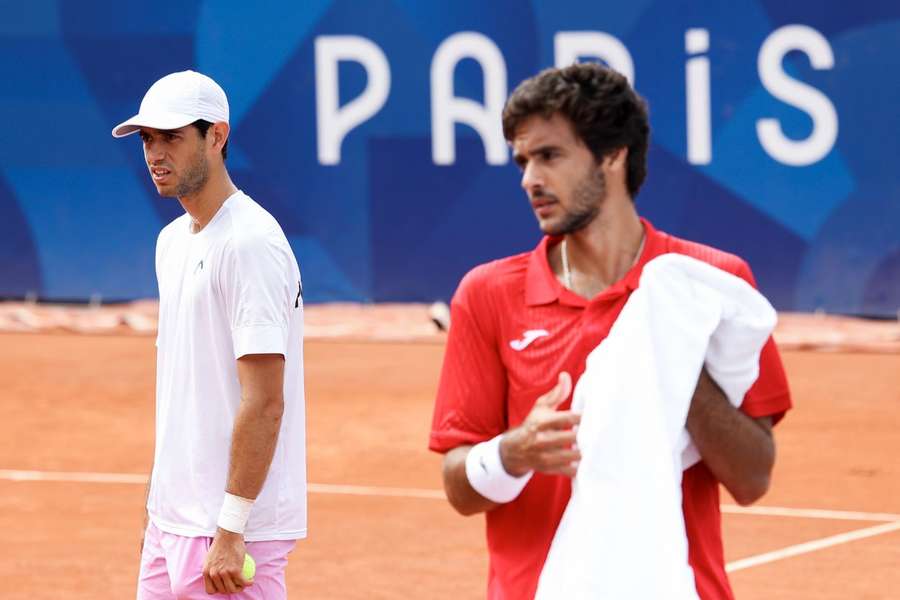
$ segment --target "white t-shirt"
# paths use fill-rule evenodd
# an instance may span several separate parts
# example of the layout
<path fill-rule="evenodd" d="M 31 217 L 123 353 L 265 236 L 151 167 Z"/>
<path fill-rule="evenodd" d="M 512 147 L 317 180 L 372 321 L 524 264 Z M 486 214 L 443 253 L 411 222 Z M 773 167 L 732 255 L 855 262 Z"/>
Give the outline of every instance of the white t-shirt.
<path fill-rule="evenodd" d="M 228 198 L 204 230 L 191 234 L 189 215 L 180 216 L 162 230 L 157 241 L 156 267 L 160 296 L 157 360 L 156 443 L 153 473 L 147 508 L 152 522 L 162 531 L 185 536 L 214 536 L 227 481 L 232 431 L 241 396 L 236 359 L 246 354 L 277 353 L 285 356 L 284 413 L 275 453 L 264 485 L 253 507 L 244 535 L 247 541 L 298 539 L 306 536 L 307 505 L 306 498 L 305 411 L 302 362 L 303 306 L 301 278 L 297 262 L 280 226 L 270 214 L 240 190 Z"/>

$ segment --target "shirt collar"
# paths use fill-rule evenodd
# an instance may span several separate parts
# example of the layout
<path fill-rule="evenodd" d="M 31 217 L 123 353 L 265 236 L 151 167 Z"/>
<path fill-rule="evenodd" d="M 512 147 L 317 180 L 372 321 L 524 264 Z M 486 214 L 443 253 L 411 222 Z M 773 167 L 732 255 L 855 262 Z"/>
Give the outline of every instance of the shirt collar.
<path fill-rule="evenodd" d="M 561 304 L 575 306 L 585 306 L 589 301 L 563 287 L 551 270 L 548 259 L 548 249 L 561 242 L 563 236 L 544 236 L 536 248 L 531 252 L 526 273 L 525 298 L 526 305 L 533 306 L 547 304 L 557 301 Z M 624 277 L 593 299 L 617 295 L 637 289 L 643 266 L 653 258 L 665 252 L 665 235 L 657 231 L 647 219 L 640 218 L 646 236 L 643 250 L 636 264 L 626 273 Z"/>

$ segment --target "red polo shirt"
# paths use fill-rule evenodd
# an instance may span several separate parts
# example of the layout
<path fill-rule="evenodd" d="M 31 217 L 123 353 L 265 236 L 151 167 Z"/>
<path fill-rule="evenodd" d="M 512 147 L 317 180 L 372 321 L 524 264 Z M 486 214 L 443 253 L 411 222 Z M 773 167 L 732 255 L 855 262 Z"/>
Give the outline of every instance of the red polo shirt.
<path fill-rule="evenodd" d="M 644 219 L 645 247 L 636 265 L 621 280 L 589 301 L 562 287 L 550 269 L 546 250 L 560 239 L 545 237 L 534 251 L 481 265 L 469 272 L 461 282 L 451 304 L 451 324 L 435 408 L 429 448 L 442 453 L 461 445 L 482 442 L 522 423 L 538 397 L 554 387 L 559 372 L 568 370 L 576 384 L 583 371 L 588 354 L 605 338 L 633 290 L 637 288 L 643 265 L 658 255 L 674 252 L 697 258 L 755 284 L 748 265 L 737 256 L 657 231 Z M 519 600 L 532 598 L 553 537 L 570 496 L 570 479 L 536 473 L 517 499 L 486 513 L 487 538 L 490 560 L 488 599 Z M 700 597 L 704 600 L 732 599 L 732 593 L 725 573 L 720 521 L 718 482 L 702 462 L 683 473 L 683 508 L 691 562 Z M 771 338 L 761 353 L 759 379 L 747 394 L 741 409 L 752 417 L 773 416 L 776 422 L 792 404 L 779 353 Z M 543 329 L 550 335 L 535 338 L 526 344 L 525 331 Z M 561 408 L 569 409 L 570 398 Z"/>

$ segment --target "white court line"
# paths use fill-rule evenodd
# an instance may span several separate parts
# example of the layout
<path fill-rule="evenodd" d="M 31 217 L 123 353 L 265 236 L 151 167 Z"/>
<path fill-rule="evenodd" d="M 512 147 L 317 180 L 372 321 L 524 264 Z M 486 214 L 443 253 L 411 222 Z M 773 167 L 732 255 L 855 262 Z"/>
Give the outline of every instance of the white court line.
<path fill-rule="evenodd" d="M 882 513 L 875 513 L 854 511 L 811 509 L 805 509 L 765 506 L 750 506 L 746 507 L 729 504 L 721 504 L 722 513 L 756 515 L 827 519 L 833 520 L 883 521 L 887 522 L 900 521 L 900 514 Z"/>
<path fill-rule="evenodd" d="M 851 511 L 761 506 L 742 507 L 730 504 L 721 504 L 722 513 L 823 519 L 834 520 L 883 521 L 888 522 L 900 521 L 900 514 Z M 148 477 L 141 474 L 12 470 L 0 470 L 0 480 L 21 481 L 105 483 L 146 484 Z M 430 499 L 446 499 L 443 491 L 435 489 L 308 483 L 309 492 L 328 494 L 417 498 Z"/>
<path fill-rule="evenodd" d="M 14 470 L 0 469 L 0 479 L 14 481 L 68 482 L 105 483 L 146 484 L 148 479 L 147 475 L 135 474 L 109 473 L 76 472 L 40 471 Z"/>
<path fill-rule="evenodd" d="M 728 563 L 726 567 L 726 572 L 733 572 L 784 559 L 808 553 L 849 542 L 900 530 L 900 521 L 874 526 L 795 545 Z"/>
<path fill-rule="evenodd" d="M 139 474 L 83 472 L 37 471 L 19 470 L 6 470 L 0 469 L 0 480 L 18 481 L 47 482 L 115 483 L 130 484 L 147 484 L 148 476 Z M 325 484 L 318 483 L 308 483 L 308 491 L 315 493 L 368 496 L 400 497 L 434 499 L 445 499 L 444 491 L 430 489 L 370 486 Z"/>
<path fill-rule="evenodd" d="M 725 504 L 720 507 L 724 513 L 839 520 L 889 521 L 879 525 L 831 536 L 730 562 L 726 566 L 726 572 L 733 572 L 853 541 L 900 530 L 900 515 L 887 513 L 869 513 L 865 512 L 761 506 L 747 507 Z M 147 475 L 118 473 L 73 472 L 13 470 L 0 469 L 0 480 L 20 481 L 101 483 L 145 484 L 148 479 Z M 444 491 L 431 489 L 309 483 L 308 490 L 313 493 L 348 495 L 437 499 L 445 499 Z"/>
<path fill-rule="evenodd" d="M 324 484 L 316 483 L 308 483 L 308 490 L 314 493 L 337 494 L 368 496 L 380 496 L 436 499 L 446 499 L 445 492 L 439 490 L 412 488 L 380 487 L 370 486 Z"/>

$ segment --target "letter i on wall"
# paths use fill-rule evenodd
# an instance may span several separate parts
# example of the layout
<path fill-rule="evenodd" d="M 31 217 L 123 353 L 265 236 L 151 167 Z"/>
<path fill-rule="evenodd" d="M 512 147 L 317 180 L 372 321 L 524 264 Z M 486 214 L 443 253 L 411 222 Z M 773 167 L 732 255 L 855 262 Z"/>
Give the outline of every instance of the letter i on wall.
<path fill-rule="evenodd" d="M 707 56 L 694 56 L 707 52 L 709 48 L 709 31 L 702 28 L 692 28 L 685 32 L 685 48 L 688 55 L 694 57 L 687 60 L 685 73 L 686 81 L 687 156 L 689 163 L 701 165 L 710 163 L 712 155 L 710 96 L 710 64 Z"/>

